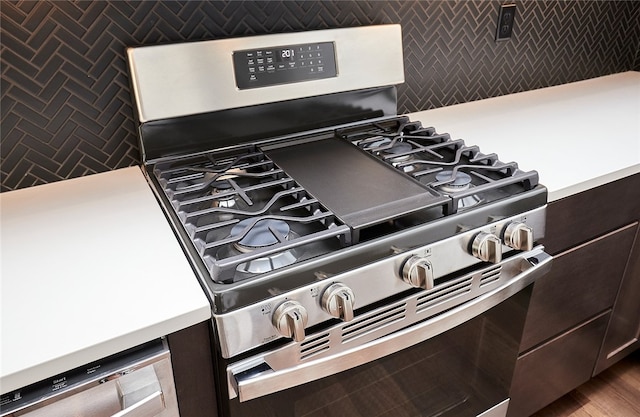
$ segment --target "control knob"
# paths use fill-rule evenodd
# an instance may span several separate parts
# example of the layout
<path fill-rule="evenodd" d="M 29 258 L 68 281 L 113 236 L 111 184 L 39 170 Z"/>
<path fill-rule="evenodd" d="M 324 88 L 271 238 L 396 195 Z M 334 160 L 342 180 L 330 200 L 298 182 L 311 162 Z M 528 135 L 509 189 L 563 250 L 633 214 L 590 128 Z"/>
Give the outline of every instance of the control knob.
<path fill-rule="evenodd" d="M 504 231 L 504 238 L 505 244 L 512 248 L 517 250 L 530 251 L 533 249 L 533 229 L 524 223 L 515 221 L 507 225 Z"/>
<path fill-rule="evenodd" d="M 502 260 L 502 244 L 500 239 L 492 233 L 480 232 L 474 238 L 471 245 L 471 254 L 475 257 L 485 262 L 498 263 Z"/>
<path fill-rule="evenodd" d="M 334 283 L 328 287 L 323 293 L 321 303 L 322 308 L 328 313 L 333 316 L 341 319 L 346 322 L 351 321 L 354 316 L 353 308 L 354 306 L 354 294 L 352 290 L 344 284 L 338 283 Z"/>
<path fill-rule="evenodd" d="M 299 303 L 295 301 L 288 300 L 279 305 L 274 312 L 272 318 L 272 322 L 277 331 L 283 336 L 292 338 L 294 341 L 299 342 L 305 339 L 305 329 L 308 319 L 308 314 L 306 309 Z"/>
<path fill-rule="evenodd" d="M 422 288 L 428 290 L 434 288 L 434 276 L 432 264 L 424 257 L 414 255 L 407 259 L 402 268 L 402 279 L 413 287 Z"/>

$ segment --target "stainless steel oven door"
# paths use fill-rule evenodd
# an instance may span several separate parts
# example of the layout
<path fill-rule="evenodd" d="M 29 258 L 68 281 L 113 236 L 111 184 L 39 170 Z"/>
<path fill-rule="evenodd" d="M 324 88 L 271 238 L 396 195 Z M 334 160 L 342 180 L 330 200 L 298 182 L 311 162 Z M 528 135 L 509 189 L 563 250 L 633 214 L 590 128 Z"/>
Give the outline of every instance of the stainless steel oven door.
<path fill-rule="evenodd" d="M 539 248 L 509 262 L 518 264 L 517 272 L 505 284 L 472 300 L 415 324 L 341 352 L 280 369 L 269 366 L 269 352 L 247 359 L 240 364 L 231 364 L 228 369 L 230 399 L 222 413 L 231 417 L 262 416 L 422 416 L 490 417 L 506 415 L 509 388 L 517 356 L 533 282 L 549 270 L 552 258 Z"/>

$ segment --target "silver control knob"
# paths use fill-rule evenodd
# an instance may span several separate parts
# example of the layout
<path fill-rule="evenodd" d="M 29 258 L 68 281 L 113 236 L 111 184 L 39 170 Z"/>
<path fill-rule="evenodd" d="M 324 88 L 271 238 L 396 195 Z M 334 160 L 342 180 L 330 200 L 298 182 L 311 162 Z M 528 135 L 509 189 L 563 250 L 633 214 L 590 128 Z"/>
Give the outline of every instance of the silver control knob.
<path fill-rule="evenodd" d="M 308 319 L 308 314 L 306 309 L 299 303 L 295 301 L 285 301 L 277 307 L 272 316 L 272 322 L 277 331 L 283 336 L 292 338 L 294 341 L 299 342 L 305 339 L 305 329 Z"/>
<path fill-rule="evenodd" d="M 412 286 L 418 288 L 422 288 L 428 290 L 434 288 L 434 274 L 432 265 L 426 258 L 415 255 L 409 258 L 404 264 L 402 270 L 402 276 L 403 280 Z"/>
<path fill-rule="evenodd" d="M 512 248 L 517 250 L 530 251 L 533 249 L 533 229 L 522 222 L 510 222 L 504 230 L 504 238 L 505 244 Z"/>
<path fill-rule="evenodd" d="M 354 302 L 354 294 L 352 290 L 344 284 L 338 283 L 334 283 L 328 287 L 323 293 L 321 303 L 322 308 L 328 313 L 333 316 L 341 319 L 346 322 L 351 321 L 354 316 L 353 310 Z"/>
<path fill-rule="evenodd" d="M 475 257 L 485 262 L 498 263 L 502 260 L 502 244 L 500 239 L 492 233 L 481 232 L 472 240 L 471 250 L 471 254 Z"/>

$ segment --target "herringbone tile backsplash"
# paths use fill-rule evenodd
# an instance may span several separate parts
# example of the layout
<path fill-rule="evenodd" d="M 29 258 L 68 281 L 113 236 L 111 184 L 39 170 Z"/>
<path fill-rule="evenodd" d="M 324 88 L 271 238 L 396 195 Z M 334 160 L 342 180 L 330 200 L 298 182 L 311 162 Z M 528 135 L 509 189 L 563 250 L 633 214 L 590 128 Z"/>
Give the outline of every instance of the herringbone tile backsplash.
<path fill-rule="evenodd" d="M 640 1 L 517 1 L 516 23 L 511 41 L 495 43 L 494 35 L 500 1 L 234 1 L 230 2 L 208 1 L 9 1 L 1 0 L 1 190 L 5 191 L 140 164 L 124 55 L 125 47 L 189 40 L 205 40 L 235 36 L 374 24 L 399 23 L 403 26 L 406 83 L 399 87 L 399 113 L 405 113 L 565 83 L 640 68 Z"/>

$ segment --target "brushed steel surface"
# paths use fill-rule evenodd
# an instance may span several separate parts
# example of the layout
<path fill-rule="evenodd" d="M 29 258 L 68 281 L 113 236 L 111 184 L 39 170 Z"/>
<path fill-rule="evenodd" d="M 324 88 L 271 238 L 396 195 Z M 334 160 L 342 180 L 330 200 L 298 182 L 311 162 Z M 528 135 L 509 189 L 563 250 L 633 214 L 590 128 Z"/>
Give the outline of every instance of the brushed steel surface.
<path fill-rule="evenodd" d="M 495 221 L 480 228 L 469 230 L 443 240 L 394 255 L 362 266 L 358 268 L 288 292 L 275 294 L 271 299 L 241 308 L 225 314 L 214 314 L 217 329 L 226 336 L 220 340 L 222 356 L 227 358 L 282 337 L 272 325 L 271 314 L 278 305 L 287 300 L 295 300 L 305 307 L 308 313 L 308 327 L 334 318 L 321 307 L 321 295 L 327 286 L 339 282 L 347 286 L 352 290 L 360 308 L 382 300 L 386 297 L 412 289 L 411 285 L 405 282 L 402 277 L 402 269 L 407 259 L 416 256 L 431 261 L 434 280 L 463 269 L 481 263 L 477 258 L 468 253 L 470 242 L 479 231 L 498 234 L 510 223 L 514 221 L 524 222 L 532 228 L 536 237 L 544 236 L 546 205 L 516 216 Z M 505 245 L 502 249 L 505 253 L 513 250 Z M 322 276 L 322 270 L 317 272 Z"/>
<path fill-rule="evenodd" d="M 125 365 L 121 368 L 113 371 L 106 375 L 98 370 L 95 374 L 88 374 L 86 379 L 66 389 L 62 389 L 55 395 L 38 400 L 8 413 L 1 413 L 2 416 L 12 417 L 16 416 L 33 417 L 67 417 L 72 409 L 79 415 L 94 415 L 120 417 L 138 417 L 152 415 L 160 417 L 178 416 L 178 407 L 169 349 L 165 349 L 157 354 Z"/>
<path fill-rule="evenodd" d="M 137 114 L 141 122 L 203 113 L 345 91 L 400 84 L 404 82 L 403 50 L 400 25 L 394 24 L 276 34 L 186 43 L 128 48 L 127 53 Z M 334 42 L 338 77 L 244 90 L 239 90 L 236 86 L 232 56 L 234 51 L 319 42 Z"/>
<path fill-rule="evenodd" d="M 475 236 L 472 242 L 472 249 L 471 251 L 472 255 L 485 262 L 498 263 L 502 260 L 502 243 L 500 239 L 492 233 L 481 232 Z"/>
<path fill-rule="evenodd" d="M 419 256 L 411 256 L 406 262 L 402 270 L 402 277 L 404 281 L 417 288 L 422 288 L 426 290 L 431 290 L 434 286 L 434 281 L 433 268 L 431 263 L 429 260 Z"/>
<path fill-rule="evenodd" d="M 518 250 L 531 250 L 533 247 L 533 230 L 525 224 L 518 222 L 514 222 L 507 226 L 504 232 L 504 240 L 506 245 Z"/>
<path fill-rule="evenodd" d="M 295 341 L 299 342 L 305 339 L 305 327 L 308 320 L 308 316 L 305 308 L 297 302 L 293 301 L 285 301 L 277 307 L 272 317 L 273 325 L 280 334 L 286 337 L 290 337 Z"/>
<path fill-rule="evenodd" d="M 292 343 L 281 348 L 251 357 L 231 365 L 227 369 L 230 399 L 238 396 L 241 402 L 256 398 L 322 378 L 375 360 L 443 333 L 485 312 L 524 288 L 546 273 L 550 270 L 552 258 L 540 247 L 532 252 L 514 258 L 505 264 L 507 280 L 491 290 L 473 299 L 426 320 L 425 310 L 416 310 L 416 303 L 421 294 L 415 294 L 406 298 L 398 303 L 412 304 L 412 309 L 404 314 L 396 328 L 391 327 L 382 329 L 384 333 L 369 334 L 370 339 L 362 343 L 349 344 L 342 343 L 337 337 L 339 332 L 330 334 L 328 340 L 332 345 L 330 349 L 311 356 L 306 360 L 301 360 L 299 355 L 294 354 L 300 345 Z M 345 324 L 341 323 L 333 328 L 338 330 Z M 246 372 L 257 368 L 257 373 Z M 418 323 L 407 327 L 410 323 Z"/>
<path fill-rule="evenodd" d="M 352 290 L 344 284 L 337 283 L 329 286 L 323 293 L 321 303 L 324 310 L 331 315 L 341 319 L 346 322 L 353 320 L 354 315 L 354 311 L 355 298 Z"/>

